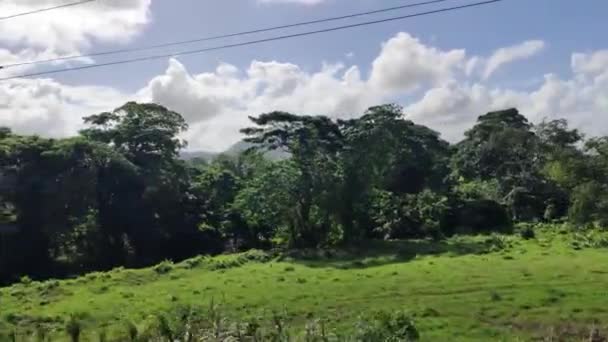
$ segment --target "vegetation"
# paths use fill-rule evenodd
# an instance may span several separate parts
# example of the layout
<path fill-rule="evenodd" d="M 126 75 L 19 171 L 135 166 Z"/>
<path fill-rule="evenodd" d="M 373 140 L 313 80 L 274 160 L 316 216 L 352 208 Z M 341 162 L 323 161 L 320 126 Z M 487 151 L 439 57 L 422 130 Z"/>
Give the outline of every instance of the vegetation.
<path fill-rule="evenodd" d="M 188 286 L 176 281 L 204 272 L 226 273 L 261 272 L 271 265 L 293 269 L 294 265 L 271 262 L 270 251 L 324 251 L 376 244 L 380 240 L 402 240 L 399 255 L 413 259 L 422 245 L 448 248 L 455 241 L 477 241 L 467 236 L 486 234 L 494 249 L 505 250 L 517 241 L 525 255 L 538 255 L 539 223 L 555 228 L 566 222 L 575 239 L 562 241 L 568 248 L 581 250 L 581 257 L 592 266 L 601 256 L 584 248 L 603 248 L 608 244 L 599 229 L 608 225 L 608 136 L 587 139 L 564 120 L 545 121 L 535 126 L 514 108 L 482 115 L 460 143 L 451 145 L 432 130 L 405 119 L 400 106 L 388 105 L 372 107 L 356 119 L 335 121 L 325 116 L 305 116 L 282 112 L 265 113 L 251 119 L 252 126 L 242 130 L 248 151 L 237 155 L 221 155 L 210 162 L 181 160 L 178 156 L 187 143 L 178 137 L 188 128 L 181 115 L 157 104 L 130 103 L 112 111 L 83 118 L 86 126 L 75 138 L 55 139 L 19 135 L 0 127 L 0 284 L 13 284 L 9 298 L 39 298 L 38 308 L 32 303 L 4 319 L 13 327 L 21 325 L 34 312 L 51 314 L 52 327 L 61 314 L 72 312 L 70 320 L 60 319 L 72 340 L 81 340 L 83 322 L 100 321 L 113 328 L 105 315 L 129 301 L 128 334 L 132 340 L 139 336 L 141 313 L 158 313 L 172 308 L 143 300 L 147 307 L 131 304 L 138 291 L 120 285 L 123 281 L 145 291 L 153 300 L 157 284 Z M 394 312 L 377 315 L 376 330 L 369 325 L 366 339 L 414 339 L 416 327 L 410 317 Z M 80 298 L 87 279 L 96 284 L 100 314 L 85 314 L 69 307 L 51 309 L 54 298 Z M 449 267 L 433 269 L 454 284 L 426 283 L 427 287 L 451 293 L 458 284 L 453 272 L 478 256 L 440 259 Z M 312 269 L 296 276 L 295 284 L 328 293 L 339 288 L 318 284 Z M 386 295 L 388 300 L 376 299 L 390 308 L 398 295 L 375 282 L 376 295 L 364 289 L 346 289 L 373 298 Z M 508 261 L 500 261 L 487 271 L 499 277 L 513 276 Z M 571 262 L 558 247 L 543 252 L 552 254 L 538 263 Z M 251 250 L 264 251 L 214 259 L 199 256 Z M 157 321 L 161 335 L 168 337 L 171 319 Z M 182 290 L 167 294 L 171 305 L 182 301 Z M 67 281 L 73 288 L 48 279 L 71 278 L 88 273 L 85 277 Z M 279 286 L 291 279 L 292 273 L 273 277 Z M 501 302 L 506 296 L 490 289 L 492 302 Z M 98 273 L 124 267 L 147 270 Z M 32 288 L 44 295 L 52 298 L 33 297 Z M 402 278 L 404 290 L 415 285 Z M 243 289 L 234 296 L 254 296 Z M 351 274 L 348 283 L 363 284 Z M 421 278 L 412 268 L 407 276 Z M 230 286 L 226 283 L 221 288 L 228 293 Z M 510 253 L 503 260 L 517 259 Z M 554 232 L 544 232 L 549 236 L 561 236 Z M 109 329 L 99 336 L 111 336 Z M 458 324 L 471 325 L 461 318 Z"/>
<path fill-rule="evenodd" d="M 158 267 L 136 270 L 118 269 L 90 274 L 71 280 L 20 283 L 0 290 L 0 331 L 7 335 L 14 331 L 21 341 L 42 332 L 53 341 L 69 341 L 78 332 L 81 341 L 97 341 L 103 332 L 107 341 L 148 340 L 171 334 L 176 340 L 190 333 L 196 336 L 242 336 L 257 334 L 267 340 L 280 333 L 292 340 L 314 341 L 306 336 L 325 336 L 331 340 L 341 337 L 353 340 L 387 340 L 398 336 L 407 341 L 418 335 L 422 341 L 541 340 L 586 341 L 596 328 L 605 337 L 608 312 L 603 301 L 608 274 L 603 268 L 607 261 L 608 233 L 593 231 L 572 232 L 569 225 L 535 225 L 536 238 L 522 239 L 519 234 L 461 237 L 454 237 L 441 241 L 423 240 L 372 242 L 364 248 L 303 250 L 273 255 L 262 251 L 214 257 L 199 257 L 174 264 L 169 272 L 159 274 Z"/>

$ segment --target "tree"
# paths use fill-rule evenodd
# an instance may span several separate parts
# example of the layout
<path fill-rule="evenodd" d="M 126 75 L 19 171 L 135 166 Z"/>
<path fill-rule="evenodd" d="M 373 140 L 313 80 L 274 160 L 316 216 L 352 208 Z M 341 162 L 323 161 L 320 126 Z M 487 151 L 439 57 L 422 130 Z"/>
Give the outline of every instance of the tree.
<path fill-rule="evenodd" d="M 288 160 L 273 162 L 263 162 L 252 176 L 244 180 L 243 187 L 236 197 L 232 207 L 233 211 L 242 215 L 248 229 L 247 234 L 254 247 L 259 247 L 262 241 L 267 241 L 274 237 L 279 244 L 286 242 L 298 240 L 297 232 L 291 226 L 294 215 L 292 203 L 298 201 L 294 197 L 297 192 L 297 187 L 299 174 L 293 162 Z"/>
<path fill-rule="evenodd" d="M 557 151 L 567 149 L 576 149 L 575 145 L 582 141 L 584 137 L 584 135 L 576 129 L 569 129 L 567 120 L 562 119 L 548 121 L 544 120 L 539 124 L 534 127 L 535 132 L 543 149 L 546 154 L 550 154 Z"/>
<path fill-rule="evenodd" d="M 608 196 L 605 195 L 608 188 L 605 184 L 602 184 L 595 181 L 591 181 L 578 186 L 573 190 L 571 198 L 571 205 L 568 212 L 569 220 L 573 223 L 580 225 L 593 224 L 597 224 L 601 227 L 605 227 L 608 223 Z"/>
<path fill-rule="evenodd" d="M 249 118 L 257 126 L 241 130 L 247 137 L 244 142 L 252 143 L 263 149 L 270 150 L 281 150 L 289 153 L 298 173 L 294 197 L 296 201 L 290 222 L 291 235 L 294 240 L 290 243 L 300 246 L 316 246 L 324 241 L 333 225 L 334 208 L 332 206 L 336 192 L 332 189 L 337 182 L 338 155 L 342 147 L 342 134 L 337 124 L 327 117 L 321 116 L 299 116 L 283 112 L 273 112 Z"/>
<path fill-rule="evenodd" d="M 535 181 L 539 142 L 526 118 L 515 109 L 510 109 L 502 111 L 492 112 L 479 117 L 476 125 L 465 133 L 465 139 L 457 145 L 457 151 L 453 159 L 453 167 L 456 176 L 466 180 L 477 179 L 485 180 L 498 179 L 503 193 L 507 193 L 515 186 L 525 186 Z"/>
<path fill-rule="evenodd" d="M 100 210 L 98 215 L 101 226 L 115 230 L 112 235 L 124 233 L 128 244 L 132 246 L 138 264 L 146 264 L 156 261 L 163 256 L 159 251 L 167 248 L 171 253 L 181 254 L 182 247 L 172 244 L 161 246 L 163 242 L 168 243 L 175 234 L 174 230 L 181 229 L 191 232 L 197 229 L 195 222 L 184 222 L 184 219 L 191 217 L 184 212 L 185 203 L 191 199 L 189 192 L 189 176 L 185 163 L 178 159 L 180 149 L 186 146 L 186 142 L 178 138 L 188 127 L 181 115 L 160 105 L 129 102 L 113 111 L 87 117 L 84 122 L 92 126 L 80 132 L 83 136 L 91 140 L 105 143 L 121 154 L 137 168 L 138 177 L 108 203 L 99 206 L 106 206 L 108 210 Z"/>
<path fill-rule="evenodd" d="M 531 123 L 514 108 L 502 111 L 492 112 L 479 117 L 475 126 L 465 133 L 465 139 L 457 145 L 457 150 L 452 160 L 453 176 L 461 182 L 466 182 L 475 180 L 486 181 L 498 180 L 499 195 L 504 199 L 500 202 L 508 205 L 515 218 L 542 219 L 547 204 L 545 200 L 555 192 L 554 186 L 542 175 L 542 142 L 532 129 Z M 543 136 L 547 141 L 551 141 L 553 135 L 548 133 Z"/>
<path fill-rule="evenodd" d="M 427 189 L 439 191 L 446 190 L 445 180 L 448 173 L 449 144 L 439 138 L 439 134 L 425 127 L 404 119 L 402 108 L 393 104 L 369 108 L 361 118 L 339 122 L 344 138 L 344 149 L 341 155 L 342 178 L 341 219 L 344 227 L 346 239 L 357 239 L 371 233 L 371 228 L 380 223 L 370 221 L 371 216 L 379 219 L 379 212 L 389 212 L 377 207 L 375 215 L 370 215 L 369 209 L 374 198 L 391 198 L 395 195 L 415 194 Z M 383 201 L 383 203 L 395 203 L 402 200 L 395 199 L 394 201 Z M 389 192 L 384 195 L 377 197 L 381 192 Z"/>

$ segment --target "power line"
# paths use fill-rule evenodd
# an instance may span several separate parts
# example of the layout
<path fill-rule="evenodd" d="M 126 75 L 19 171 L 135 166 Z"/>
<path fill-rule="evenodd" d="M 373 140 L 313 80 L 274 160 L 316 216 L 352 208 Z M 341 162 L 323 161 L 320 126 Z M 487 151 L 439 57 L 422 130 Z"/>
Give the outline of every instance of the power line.
<path fill-rule="evenodd" d="M 21 66 L 55 62 L 82 58 L 86 58 L 110 55 L 135 52 L 146 51 L 166 47 L 202 42 L 253 34 L 274 31 L 289 28 L 304 26 L 335 21 L 382 13 L 404 9 L 445 2 L 454 0 L 432 0 L 376 10 L 316 20 L 296 23 L 252 30 L 241 32 L 199 38 L 188 40 L 162 43 L 140 47 L 111 50 L 79 55 L 68 56 L 50 59 L 16 63 L 0 66 L 0 69 Z"/>
<path fill-rule="evenodd" d="M 39 76 L 74 71 L 97 68 L 100 67 L 154 60 L 172 57 L 196 54 L 212 51 L 252 45 L 267 42 L 276 41 L 324 33 L 372 25 L 434 14 L 487 5 L 500 2 L 505 0 L 489 0 L 465 5 L 446 8 L 430 11 L 395 17 L 336 27 L 319 30 L 287 35 L 233 44 L 219 46 L 195 50 L 190 50 L 167 54 L 155 55 L 118 61 L 106 63 L 54 70 L 25 74 L 4 78 L 0 78 L 0 82 L 19 78 Z"/>
<path fill-rule="evenodd" d="M 97 0 L 82 0 L 84 1 L 79 1 L 71 3 L 56 6 L 25 12 L 16 14 L 2 17 L 0 17 L 0 20 L 5 20 L 23 16 L 45 12 L 58 9 L 70 7 L 79 5 L 95 1 Z"/>

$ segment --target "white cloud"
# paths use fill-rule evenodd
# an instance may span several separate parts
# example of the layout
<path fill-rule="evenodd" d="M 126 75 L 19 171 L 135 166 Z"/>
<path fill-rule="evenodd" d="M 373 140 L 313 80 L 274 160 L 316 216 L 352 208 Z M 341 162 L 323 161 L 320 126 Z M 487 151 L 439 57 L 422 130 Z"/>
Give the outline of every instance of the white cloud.
<path fill-rule="evenodd" d="M 104 0 L 84 4 L 15 18 L 8 20 L 0 21 L 0 41 L 12 45 L 25 45 L 42 49 L 48 49 L 63 53 L 73 53 L 91 44 L 93 40 L 106 41 L 127 41 L 137 34 L 149 20 L 148 12 L 151 0 Z M 0 13 L 20 13 L 65 4 L 63 0 L 7 0 L 0 3 Z"/>
<path fill-rule="evenodd" d="M 69 86 L 47 79 L 21 80 L 0 82 L 0 126 L 7 126 L 18 132 L 26 134 L 39 134 L 47 136 L 58 137 L 74 134 L 82 125 L 82 117 L 111 109 L 125 102 L 128 97 L 111 88 L 92 86 Z"/>
<path fill-rule="evenodd" d="M 137 35 L 150 20 L 149 11 L 151 0 L 103 0 L 65 8 L 13 18 L 9 20 L 0 21 L 0 42 L 5 50 L 20 58 L 4 58 L 4 62 L 19 62 L 53 58 L 59 56 L 78 54 L 87 49 L 95 42 L 109 42 L 116 43 L 127 42 Z M 0 12 L 7 15 L 33 11 L 39 9 L 65 4 L 64 0 L 6 0 L 0 2 Z M 6 69 L 0 76 L 10 75 Z M 27 56 L 23 51 L 27 45 Z"/>
<path fill-rule="evenodd" d="M 545 46 L 545 42 L 538 40 L 531 40 L 512 46 L 503 48 L 496 50 L 492 56 L 487 60 L 483 76 L 486 80 L 500 68 L 505 65 L 519 60 L 526 59 L 535 55 L 542 51 Z"/>
<path fill-rule="evenodd" d="M 574 53 L 572 66 L 573 77 L 569 79 L 562 79 L 553 74 L 546 75 L 543 83 L 535 90 L 527 92 L 501 88 L 491 88 L 481 83 L 470 84 L 452 81 L 441 86 L 428 90 L 422 98 L 406 107 L 406 111 L 413 120 L 430 126 L 444 133 L 445 137 L 453 141 L 461 138 L 465 128 L 471 127 L 477 116 L 491 110 L 516 107 L 534 123 L 544 119 L 566 118 L 572 125 L 592 135 L 608 134 L 608 68 L 601 67 L 606 61 L 603 56 L 608 55 L 608 50 L 587 54 Z"/>
<path fill-rule="evenodd" d="M 239 129 L 249 124 L 248 116 L 275 110 L 282 110 L 302 114 L 325 114 L 334 117 L 351 117 L 359 114 L 366 108 L 382 101 L 382 96 L 361 79 L 359 69 L 355 66 L 347 68 L 339 64 L 326 64 L 321 70 L 311 73 L 302 70 L 297 65 L 286 63 L 253 61 L 246 70 L 240 70 L 231 65 L 222 64 L 214 72 L 195 75 L 190 75 L 182 64 L 176 60 L 171 60 L 169 67 L 163 75 L 154 78 L 139 94 L 146 100 L 161 103 L 183 114 L 191 125 L 191 130 L 186 137 L 190 142 L 191 148 L 200 148 L 218 150 L 224 149 L 240 139 Z"/>
<path fill-rule="evenodd" d="M 604 73 L 608 70 L 608 50 L 604 50 L 589 54 L 581 53 L 576 53 L 572 55 L 571 65 L 574 71 L 581 74 L 585 74 L 592 75 Z"/>
<path fill-rule="evenodd" d="M 534 90 L 530 91 L 491 86 L 478 76 L 489 66 L 493 65 L 490 74 L 506 64 L 524 56 L 533 49 L 500 48 L 492 57 L 467 57 L 464 50 L 444 50 L 427 45 L 405 33 L 400 33 L 383 44 L 378 56 L 371 65 L 369 77 L 363 77 L 359 66 L 325 62 L 317 71 L 308 71 L 295 64 L 272 61 L 253 61 L 245 69 L 223 63 L 211 72 L 192 74 L 178 60 L 171 60 L 165 72 L 153 78 L 136 94 L 123 94 L 111 88 L 88 86 L 69 86 L 47 79 L 7 81 L 0 84 L 0 126 L 9 125 L 19 132 L 59 136 L 74 134 L 80 126 L 82 116 L 111 109 L 129 100 L 152 101 L 165 105 L 183 114 L 192 127 L 185 135 L 192 149 L 222 150 L 240 139 L 239 129 L 249 125 L 248 116 L 275 110 L 282 110 L 300 114 L 324 114 L 336 118 L 357 117 L 369 106 L 406 99 L 405 110 L 409 118 L 442 132 L 445 138 L 455 142 L 472 125 L 478 116 L 490 110 L 517 107 L 533 121 L 549 118 L 565 117 L 574 125 L 591 134 L 608 134 L 608 50 L 573 54 L 571 59 L 572 77 L 562 78 L 551 74 L 546 76 Z M 0 62 L 21 58 L 19 54 L 36 53 L 27 50 L 16 53 L 0 49 Z M 525 43 L 517 46 L 530 46 Z"/>
<path fill-rule="evenodd" d="M 370 82 L 376 87 L 397 91 L 411 91 L 421 86 L 434 84 L 451 79 L 456 71 L 462 69 L 465 65 L 465 58 L 466 54 L 464 50 L 456 50 L 444 51 L 424 45 L 417 39 L 406 33 L 399 33 L 383 45 L 382 51 L 373 63 Z"/>

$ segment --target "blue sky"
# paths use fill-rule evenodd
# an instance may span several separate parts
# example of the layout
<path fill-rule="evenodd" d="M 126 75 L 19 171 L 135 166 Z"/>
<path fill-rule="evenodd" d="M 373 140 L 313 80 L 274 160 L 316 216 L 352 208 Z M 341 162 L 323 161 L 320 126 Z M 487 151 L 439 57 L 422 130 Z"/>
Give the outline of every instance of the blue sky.
<path fill-rule="evenodd" d="M 608 11 L 608 2 L 597 0 L 578 1 L 566 0 L 508 0 L 483 7 L 421 17 L 395 22 L 285 41 L 268 43 L 256 46 L 232 49 L 178 58 L 194 73 L 213 70 L 219 61 L 226 62 L 242 67 L 254 60 L 274 60 L 290 62 L 311 70 L 317 69 L 322 61 L 343 61 L 346 54 L 352 52 L 356 56 L 348 62 L 366 66 L 377 56 L 381 43 L 398 32 L 404 31 L 442 49 L 463 48 L 473 54 L 489 54 L 496 48 L 531 39 L 541 39 L 547 42 L 548 48 L 540 58 L 530 60 L 513 72 L 502 72 L 495 78 L 494 82 L 507 82 L 527 77 L 541 76 L 548 72 L 563 74 L 570 73 L 568 62 L 572 51 L 591 51 L 606 47 L 605 33 L 608 28 L 605 16 Z M 292 3 L 260 3 L 254 0 L 207 1 L 196 0 L 152 1 L 151 22 L 129 46 L 143 46 L 160 42 L 188 39 L 310 20 L 349 13 L 354 13 L 390 7 L 418 1 L 388 0 L 328 0 L 316 5 L 300 5 Z M 87 71 L 58 77 L 72 83 L 94 81 L 128 90 L 140 88 L 143 81 L 166 69 L 166 60 Z M 474 2 L 469 0 L 456 0 L 446 3 L 386 13 L 368 17 L 375 19 Z M 100 50 L 117 48 L 115 44 L 105 43 L 94 47 Z M 214 46 L 225 42 L 224 41 L 190 45 L 183 47 Z M 231 39 L 227 42 L 235 42 L 268 35 L 259 35 Z M 340 22 L 346 24 L 368 19 L 364 17 Z M 339 23 L 327 23 L 313 28 L 335 26 Z M 296 28 L 286 32 L 297 32 L 310 28 Z M 113 56 L 102 60 L 112 60 L 123 56 Z M 176 48 L 160 50 L 170 52 Z"/>
<path fill-rule="evenodd" d="M 187 137 L 194 148 L 221 149 L 238 140 L 238 127 L 246 124 L 246 116 L 263 110 L 286 109 L 299 113 L 355 116 L 375 102 L 395 101 L 403 105 L 410 118 L 440 130 L 448 140 L 456 140 L 479 113 L 504 106 L 518 106 L 533 121 L 543 117 L 565 116 L 575 125 L 594 134 L 602 133 L 595 121 L 604 120 L 608 112 L 608 74 L 608 43 L 606 39 L 608 2 L 599 0 L 506 0 L 496 4 L 332 33 L 182 57 L 171 62 L 164 60 L 80 71 L 36 79 L 10 81 L 0 84 L 0 125 L 6 124 L 21 132 L 55 135 L 72 135 L 80 126 L 80 117 L 92 111 L 107 110 L 125 100 L 149 100 L 175 107 L 190 120 L 192 128 Z M 187 0 L 99 0 L 105 4 L 87 5 L 29 16 L 0 24 L 0 63 L 152 44 L 228 33 L 402 5 L 418 0 L 231 0 L 219 1 Z M 453 0 L 445 3 L 321 25 L 160 50 L 165 52 L 230 43 L 317 28 L 327 27 L 476 2 L 472 0 Z M 0 5 L 0 14 L 9 14 L 41 7 L 38 0 L 9 0 Z M 136 56 L 130 54 L 97 58 L 86 63 L 102 62 Z M 62 4 L 64 0 L 47 0 L 47 4 Z M 31 72 L 47 67 L 6 72 Z"/>

